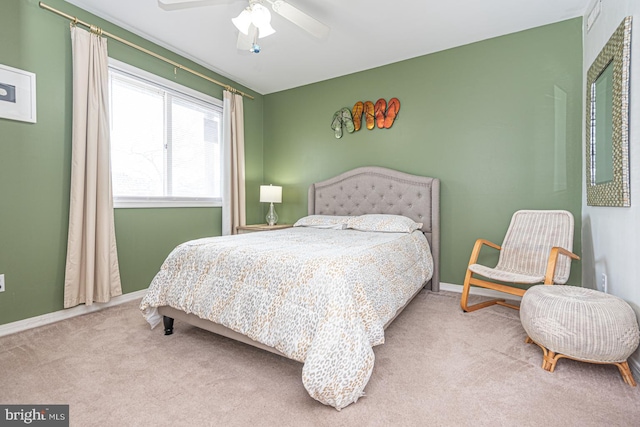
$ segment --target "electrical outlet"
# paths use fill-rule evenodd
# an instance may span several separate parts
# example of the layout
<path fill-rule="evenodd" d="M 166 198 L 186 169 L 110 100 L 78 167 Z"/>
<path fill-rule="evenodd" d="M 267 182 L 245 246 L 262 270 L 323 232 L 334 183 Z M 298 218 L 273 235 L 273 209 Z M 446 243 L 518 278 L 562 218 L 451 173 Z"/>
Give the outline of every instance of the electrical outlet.
<path fill-rule="evenodd" d="M 4 274 L 0 274 L 0 292 L 4 292 L 5 290 L 5 279 Z"/>
<path fill-rule="evenodd" d="M 608 292 L 608 279 L 606 274 L 604 273 L 602 273 L 601 278 L 601 283 L 603 292 L 606 293 Z"/>

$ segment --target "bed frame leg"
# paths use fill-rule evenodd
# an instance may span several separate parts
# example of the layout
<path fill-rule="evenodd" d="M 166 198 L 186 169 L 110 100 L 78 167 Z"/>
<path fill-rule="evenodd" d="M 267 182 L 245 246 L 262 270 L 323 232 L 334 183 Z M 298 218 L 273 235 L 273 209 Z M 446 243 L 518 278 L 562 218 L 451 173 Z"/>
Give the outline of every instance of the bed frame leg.
<path fill-rule="evenodd" d="M 166 316 L 163 316 L 164 333 L 165 335 L 169 335 L 173 334 L 173 327 L 174 319 Z"/>

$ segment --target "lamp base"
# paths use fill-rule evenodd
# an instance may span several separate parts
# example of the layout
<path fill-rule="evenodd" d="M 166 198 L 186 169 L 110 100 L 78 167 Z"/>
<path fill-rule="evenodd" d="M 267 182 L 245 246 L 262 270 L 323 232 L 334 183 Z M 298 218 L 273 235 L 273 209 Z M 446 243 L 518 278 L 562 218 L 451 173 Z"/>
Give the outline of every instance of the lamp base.
<path fill-rule="evenodd" d="M 270 203 L 270 206 L 268 214 L 266 216 L 266 221 L 269 226 L 271 226 L 276 225 L 278 220 L 278 216 L 275 210 L 274 205 L 273 203 Z"/>

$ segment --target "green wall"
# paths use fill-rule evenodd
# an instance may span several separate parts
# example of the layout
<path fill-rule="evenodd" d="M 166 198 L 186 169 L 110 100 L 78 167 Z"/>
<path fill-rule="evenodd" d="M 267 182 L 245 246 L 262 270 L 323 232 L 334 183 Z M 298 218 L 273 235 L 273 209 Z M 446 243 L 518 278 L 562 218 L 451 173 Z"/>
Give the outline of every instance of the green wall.
<path fill-rule="evenodd" d="M 263 182 L 284 185 L 283 203 L 277 207 L 282 222 L 292 222 L 306 214 L 308 184 L 358 166 L 377 165 L 442 178 L 442 281 L 461 284 L 473 242 L 480 236 L 500 242 L 513 211 L 523 208 L 560 208 L 572 211 L 576 219 L 576 230 L 580 230 L 582 31 L 580 18 L 497 38 L 270 95 L 260 95 L 60 0 L 47 0 L 47 4 L 254 95 L 256 100 L 245 100 L 247 223 L 263 222 L 265 207 L 258 203 L 258 188 Z M 0 293 L 0 325 L 62 309 L 69 196 L 71 146 L 71 58 L 68 20 L 39 8 L 36 0 L 5 0 L 0 18 L 0 63 L 37 73 L 37 125 L 0 119 L 0 274 L 5 274 L 7 292 Z M 116 229 L 123 290 L 127 293 L 146 288 L 167 254 L 176 244 L 192 238 L 220 234 L 220 208 L 116 209 Z M 402 104 L 399 117 L 391 129 L 363 130 L 336 140 L 329 125 L 336 109 L 362 101 L 398 97 Z M 176 74 L 171 66 L 110 40 L 110 56 L 221 99 L 222 88 L 181 71 Z M 571 282 L 578 283 L 580 272 L 575 262 Z M 575 234 L 575 252 L 580 252 L 579 232 Z M 557 96 L 565 93 L 566 105 Z"/>
<path fill-rule="evenodd" d="M 68 224 L 71 145 L 71 61 L 69 21 L 39 7 L 36 0 L 3 0 L 0 16 L 0 63 L 37 74 L 37 124 L 0 119 L 0 274 L 5 274 L 6 291 L 0 294 L 0 324 L 7 323 L 63 309 L 63 288 Z M 221 234 L 221 210 L 217 208 L 168 209 L 117 209 L 115 214 L 116 230 L 123 291 L 127 293 L 146 288 L 169 252 L 179 243 L 189 239 Z M 262 137 L 263 97 L 166 50 L 144 40 L 61 0 L 46 0 L 49 5 L 187 66 L 253 95 L 255 100 L 245 99 L 246 174 L 248 198 L 257 199 L 258 189 L 262 181 Z M 215 97 L 222 100 L 222 88 L 180 70 L 174 77 L 174 67 L 114 41 L 109 41 L 110 56 Z M 255 222 L 260 221 L 261 213 L 252 208 L 248 220 Z"/>
<path fill-rule="evenodd" d="M 582 86 L 582 22 L 579 18 L 468 45 L 358 73 L 265 96 L 264 137 L 264 170 L 266 182 L 283 185 L 283 204 L 278 206 L 281 222 L 291 222 L 306 214 L 308 184 L 358 166 L 375 165 L 440 178 L 442 227 L 441 281 L 461 285 L 474 241 L 480 236 L 501 243 L 512 213 L 519 209 L 568 209 L 576 219 L 574 250 L 580 254 Z M 360 130 L 336 140 L 330 127 L 333 113 L 342 107 L 352 107 L 356 101 L 398 98 L 401 103 L 400 113 L 391 129 Z M 574 262 L 570 283 L 580 283 L 580 267 Z M 489 251 L 483 261 L 492 262 L 496 256 Z"/>

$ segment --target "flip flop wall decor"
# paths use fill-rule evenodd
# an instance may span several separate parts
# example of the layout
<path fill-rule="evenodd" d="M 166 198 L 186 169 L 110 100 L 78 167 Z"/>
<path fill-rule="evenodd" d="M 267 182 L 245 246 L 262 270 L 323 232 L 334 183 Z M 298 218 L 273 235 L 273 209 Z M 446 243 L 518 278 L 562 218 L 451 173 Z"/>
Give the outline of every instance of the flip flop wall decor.
<path fill-rule="evenodd" d="M 362 128 L 364 114 L 364 122 L 367 129 L 371 130 L 376 126 L 381 129 L 390 129 L 398 116 L 400 108 L 400 101 L 394 97 L 387 102 L 384 98 L 378 99 L 375 104 L 370 101 L 359 101 L 355 103 L 352 109 L 345 107 L 341 108 L 334 113 L 331 124 L 332 129 L 336 138 L 341 138 L 343 134 L 343 125 L 349 134 Z"/>

